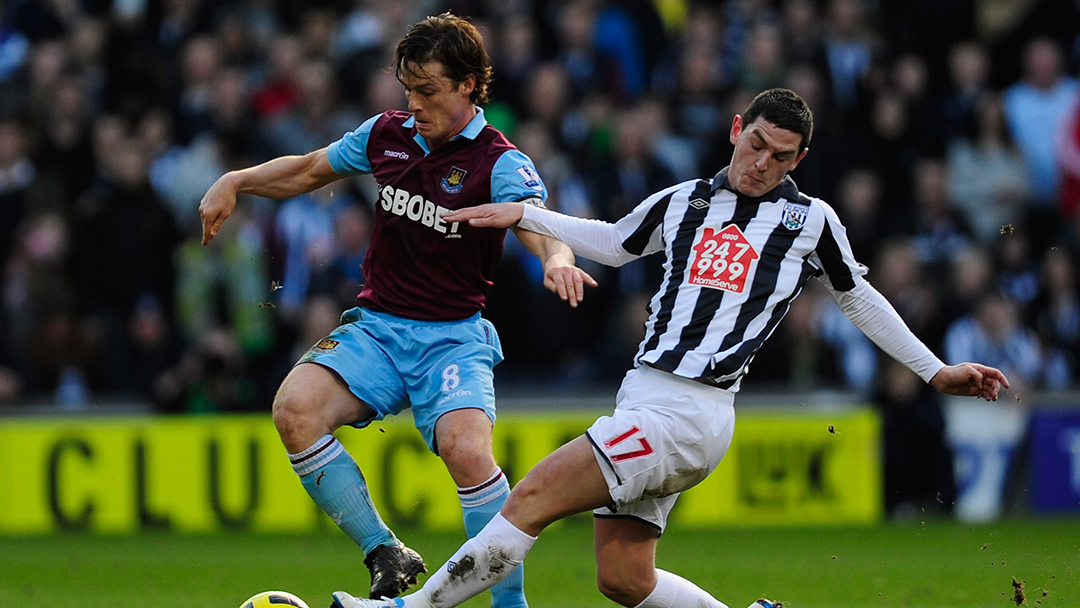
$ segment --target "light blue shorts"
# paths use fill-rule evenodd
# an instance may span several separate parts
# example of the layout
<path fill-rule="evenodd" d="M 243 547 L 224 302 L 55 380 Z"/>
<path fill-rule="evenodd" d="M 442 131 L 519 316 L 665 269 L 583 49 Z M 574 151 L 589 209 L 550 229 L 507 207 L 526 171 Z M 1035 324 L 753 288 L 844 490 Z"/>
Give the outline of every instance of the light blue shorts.
<path fill-rule="evenodd" d="M 346 382 L 351 392 L 375 411 L 375 417 L 353 422 L 352 426 L 361 428 L 411 407 L 416 425 L 432 453 L 438 454 L 435 433 L 436 422 L 445 413 L 461 409 L 482 409 L 494 423 L 496 416 L 494 400 L 493 367 L 503 359 L 500 341 L 493 325 L 478 314 L 460 321 L 419 321 L 362 308 L 352 308 L 341 315 L 341 325 L 299 359 L 298 363 L 317 363 L 333 370 Z"/>

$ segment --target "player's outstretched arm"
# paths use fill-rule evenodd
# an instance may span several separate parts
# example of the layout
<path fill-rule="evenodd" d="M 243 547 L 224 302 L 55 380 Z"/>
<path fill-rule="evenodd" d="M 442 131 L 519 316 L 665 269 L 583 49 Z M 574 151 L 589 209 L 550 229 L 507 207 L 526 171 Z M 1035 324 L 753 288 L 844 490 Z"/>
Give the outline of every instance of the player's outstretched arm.
<path fill-rule="evenodd" d="M 542 261 L 545 269 L 545 287 L 556 293 L 574 308 L 583 299 L 585 285 L 596 287 L 598 283 L 587 273 L 574 265 L 575 260 L 572 250 L 563 242 L 550 237 L 526 230 L 514 228 L 514 233 L 528 249 Z M 504 228 L 513 227 L 522 217 L 524 210 L 524 203 L 489 203 L 446 212 L 441 217 L 448 222 L 458 222 L 467 221 L 470 226 L 481 228 Z"/>
<path fill-rule="evenodd" d="M 216 235 L 235 208 L 238 194 L 242 193 L 271 198 L 288 198 L 314 190 L 343 177 L 334 172 L 328 161 L 326 148 L 301 156 L 287 156 L 276 158 L 256 166 L 226 173 L 211 186 L 200 202 L 199 211 L 202 223 L 202 245 L 207 245 Z"/>
<path fill-rule="evenodd" d="M 597 283 L 588 273 L 575 266 L 575 257 L 570 247 L 558 239 L 515 227 L 514 233 L 527 249 L 542 261 L 545 273 L 544 286 L 574 307 L 584 299 L 584 286 L 596 287 Z"/>
<path fill-rule="evenodd" d="M 446 222 L 457 222 L 468 221 L 470 226 L 481 228 L 507 228 L 520 221 L 524 212 L 524 203 L 489 203 L 450 211 L 441 216 Z"/>
<path fill-rule="evenodd" d="M 995 368 L 976 363 L 963 363 L 955 365 L 947 366 L 938 371 L 930 380 L 930 384 L 943 393 L 951 395 L 979 397 L 991 401 L 996 401 L 1002 387 L 1009 388 L 1009 382 L 1003 373 Z"/>

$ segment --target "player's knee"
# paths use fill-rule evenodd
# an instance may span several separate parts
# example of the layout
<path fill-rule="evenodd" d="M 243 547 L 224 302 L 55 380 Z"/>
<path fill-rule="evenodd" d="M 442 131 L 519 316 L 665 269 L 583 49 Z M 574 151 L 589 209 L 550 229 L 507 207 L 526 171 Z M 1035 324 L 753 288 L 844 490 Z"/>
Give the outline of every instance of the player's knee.
<path fill-rule="evenodd" d="M 612 601 L 621 605 L 630 607 L 637 606 L 651 591 L 651 584 L 647 581 L 631 575 L 626 571 L 616 568 L 599 566 L 597 573 L 597 587 L 602 594 Z"/>
<path fill-rule="evenodd" d="M 545 494 L 545 489 L 542 483 L 533 475 L 527 475 L 514 486 L 511 498 L 508 499 L 508 505 L 518 508 L 524 511 L 534 508 L 536 504 Z"/>
<path fill-rule="evenodd" d="M 291 451 L 299 451 L 304 449 L 318 438 L 316 428 L 317 424 L 313 417 L 311 408 L 304 401 L 288 391 L 279 391 L 273 402 L 272 414 L 273 422 L 284 445 Z"/>
<path fill-rule="evenodd" d="M 545 527 L 550 524 L 557 515 L 551 515 L 552 507 L 547 502 L 550 498 L 550 492 L 545 492 L 543 488 L 527 475 L 514 486 L 501 511 L 506 518 L 514 522 L 528 533 L 535 536 Z"/>
<path fill-rule="evenodd" d="M 479 483 L 483 481 L 494 471 L 496 464 L 489 445 L 483 438 L 475 436 L 480 433 L 457 433 L 440 436 L 438 442 L 439 454 L 454 478 L 460 481 L 459 485 L 474 485 L 473 481 Z"/>

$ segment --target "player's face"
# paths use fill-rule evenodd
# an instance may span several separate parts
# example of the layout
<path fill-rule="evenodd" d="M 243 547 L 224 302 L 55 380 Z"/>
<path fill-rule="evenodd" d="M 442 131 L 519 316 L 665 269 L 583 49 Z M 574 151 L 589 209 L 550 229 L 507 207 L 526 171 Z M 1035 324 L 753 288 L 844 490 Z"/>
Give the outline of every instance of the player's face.
<path fill-rule="evenodd" d="M 737 191 L 747 196 L 754 197 L 762 196 L 779 185 L 787 173 L 796 167 L 806 154 L 806 150 L 798 151 L 801 140 L 800 134 L 781 128 L 760 117 L 750 124 L 743 126 L 741 115 L 735 115 L 730 134 L 730 141 L 735 147 L 728 173 L 728 180 Z"/>
<path fill-rule="evenodd" d="M 420 65 L 410 64 L 402 71 L 400 79 L 404 87 L 409 110 L 414 116 L 417 130 L 426 140 L 431 149 L 435 149 L 463 130 L 475 115 L 475 108 L 470 96 L 475 86 L 475 77 L 470 75 L 465 81 L 459 83 L 446 76 L 444 67 L 440 62 L 433 61 Z"/>

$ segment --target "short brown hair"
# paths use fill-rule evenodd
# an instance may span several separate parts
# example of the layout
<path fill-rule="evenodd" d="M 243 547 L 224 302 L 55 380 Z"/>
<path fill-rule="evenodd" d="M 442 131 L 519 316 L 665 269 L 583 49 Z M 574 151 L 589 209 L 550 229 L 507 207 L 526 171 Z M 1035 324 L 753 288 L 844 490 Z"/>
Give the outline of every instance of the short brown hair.
<path fill-rule="evenodd" d="M 404 72 L 413 72 L 409 65 L 420 66 L 433 60 L 443 65 L 447 76 L 457 83 L 464 82 L 470 74 L 476 77 L 476 85 L 471 95 L 472 103 L 482 103 L 489 100 L 492 72 L 489 57 L 484 47 L 483 39 L 476 27 L 463 18 L 447 12 L 436 16 L 430 16 L 413 25 L 408 33 L 398 44 L 395 57 L 395 74 L 399 80 Z"/>
<path fill-rule="evenodd" d="M 801 140 L 799 148 L 800 152 L 809 146 L 813 130 L 813 115 L 810 109 L 801 97 L 789 89 L 775 88 L 761 92 L 756 96 L 742 115 L 744 126 L 752 123 L 760 117 L 772 123 L 778 127 L 801 135 Z"/>

